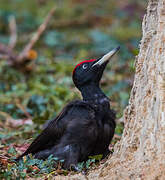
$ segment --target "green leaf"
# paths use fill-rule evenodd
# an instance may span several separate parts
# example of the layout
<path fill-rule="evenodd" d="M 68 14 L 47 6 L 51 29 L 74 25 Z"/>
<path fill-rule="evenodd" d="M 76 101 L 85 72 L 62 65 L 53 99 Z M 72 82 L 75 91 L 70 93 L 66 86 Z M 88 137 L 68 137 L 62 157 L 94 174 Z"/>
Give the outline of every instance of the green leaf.
<path fill-rule="evenodd" d="M 16 155 L 16 151 L 14 147 L 11 147 L 8 151 L 9 155 L 10 154 Z"/>
<path fill-rule="evenodd" d="M 94 159 L 100 161 L 102 159 L 103 155 L 101 154 L 97 155 L 87 157 L 90 159 Z"/>

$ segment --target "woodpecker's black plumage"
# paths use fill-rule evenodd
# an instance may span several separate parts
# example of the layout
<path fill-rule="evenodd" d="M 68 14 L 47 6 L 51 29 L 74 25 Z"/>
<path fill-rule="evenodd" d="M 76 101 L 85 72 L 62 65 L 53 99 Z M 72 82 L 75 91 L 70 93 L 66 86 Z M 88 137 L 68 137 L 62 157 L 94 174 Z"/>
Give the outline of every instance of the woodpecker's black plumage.
<path fill-rule="evenodd" d="M 41 133 L 32 143 L 26 151 L 20 156 L 16 159 L 19 159 L 28 154 L 31 153 L 33 154 L 35 158 L 42 159 L 46 159 L 51 154 L 59 159 L 64 159 L 64 168 L 70 168 L 71 165 L 76 165 L 80 161 L 86 160 L 88 156 L 92 155 L 103 154 L 104 157 L 108 152 L 108 148 L 109 144 L 113 137 L 116 124 L 115 123 L 115 115 L 114 111 L 110 109 L 110 103 L 108 98 L 102 91 L 99 86 L 99 82 L 102 76 L 104 70 L 111 57 L 117 52 L 119 48 L 116 48 L 108 53 L 100 59 L 96 60 L 92 59 L 93 60 L 84 61 L 76 66 L 73 72 L 73 81 L 75 85 L 81 92 L 83 100 L 79 100 L 73 101 L 64 107 L 61 113 L 54 119 L 49 122 L 45 128 Z"/>

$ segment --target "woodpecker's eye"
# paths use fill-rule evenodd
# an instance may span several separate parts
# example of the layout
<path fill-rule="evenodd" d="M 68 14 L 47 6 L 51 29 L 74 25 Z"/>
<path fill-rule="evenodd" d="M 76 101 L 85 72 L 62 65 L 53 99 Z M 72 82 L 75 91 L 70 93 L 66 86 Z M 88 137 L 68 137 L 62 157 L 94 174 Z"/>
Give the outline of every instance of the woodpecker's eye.
<path fill-rule="evenodd" d="M 87 64 L 83 64 L 82 68 L 83 66 L 83 69 L 87 69 L 88 65 Z"/>

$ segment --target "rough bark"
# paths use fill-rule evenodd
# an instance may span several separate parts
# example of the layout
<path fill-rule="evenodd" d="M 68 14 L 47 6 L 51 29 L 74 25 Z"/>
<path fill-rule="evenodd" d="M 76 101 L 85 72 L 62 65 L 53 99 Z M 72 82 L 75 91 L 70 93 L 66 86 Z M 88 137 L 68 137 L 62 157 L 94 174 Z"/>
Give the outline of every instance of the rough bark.
<path fill-rule="evenodd" d="M 125 126 L 121 141 L 116 144 L 113 156 L 109 158 L 108 162 L 97 169 L 98 170 L 93 171 L 86 177 L 82 175 L 68 177 L 68 179 L 124 179 L 165 179 L 165 0 L 149 0 L 147 9 L 147 13 L 144 17 L 142 27 L 143 35 L 140 47 L 140 51 L 135 63 L 136 69 L 134 83 L 130 97 L 129 104 L 125 110 L 124 117 Z M 57 177 L 57 179 L 61 179 L 61 177 Z"/>

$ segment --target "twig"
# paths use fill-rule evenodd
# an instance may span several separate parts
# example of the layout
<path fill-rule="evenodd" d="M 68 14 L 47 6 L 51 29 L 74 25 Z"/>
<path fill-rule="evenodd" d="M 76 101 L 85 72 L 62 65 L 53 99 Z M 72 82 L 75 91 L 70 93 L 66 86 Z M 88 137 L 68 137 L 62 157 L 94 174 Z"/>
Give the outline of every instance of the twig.
<path fill-rule="evenodd" d="M 17 56 L 12 50 L 12 49 L 8 47 L 8 46 L 1 43 L 0 44 L 0 59 L 9 60 L 9 64 L 12 64 L 12 61 L 15 61 Z"/>
<path fill-rule="evenodd" d="M 16 21 L 14 16 L 10 16 L 9 21 L 9 27 L 11 36 L 10 34 L 10 36 L 9 45 L 8 45 L 10 49 L 13 49 L 15 47 L 17 40 L 17 30 Z"/>
<path fill-rule="evenodd" d="M 0 43 L 0 59 L 5 60 L 7 60 L 8 64 L 24 72 L 29 72 L 29 68 L 28 63 L 35 59 L 36 59 L 36 52 L 30 51 L 34 45 L 40 37 L 45 30 L 52 16 L 55 11 L 55 7 L 53 7 L 49 12 L 44 21 L 39 27 L 36 32 L 32 37 L 23 50 L 18 54 L 17 55 L 14 51 L 14 48 L 16 44 L 17 40 L 17 31 L 16 22 L 14 16 L 11 16 L 9 20 L 10 35 L 11 33 L 9 44 L 7 45 Z"/>
<path fill-rule="evenodd" d="M 0 55 L 6 55 L 10 54 L 11 50 L 8 46 L 1 43 L 0 44 Z"/>
<path fill-rule="evenodd" d="M 4 155 L 0 155 L 0 159 L 8 159 L 10 158 Z"/>
<path fill-rule="evenodd" d="M 24 106 L 20 103 L 19 99 L 16 99 L 16 106 L 21 110 L 22 110 L 28 119 L 32 119 L 31 115 L 27 112 Z"/>
<path fill-rule="evenodd" d="M 6 118 L 7 119 L 13 119 L 8 113 L 0 111 L 0 115 Z"/>
<path fill-rule="evenodd" d="M 19 55 L 18 57 L 18 61 L 20 61 L 26 57 L 28 53 L 32 48 L 37 41 L 41 35 L 45 30 L 51 18 L 54 13 L 56 8 L 54 7 L 53 7 L 48 14 L 44 21 L 39 27 L 37 31 L 33 36 L 29 43 L 27 44 L 23 50 Z"/>
<path fill-rule="evenodd" d="M 8 59 L 9 56 L 8 55 L 4 55 L 0 54 L 0 59 Z"/>

